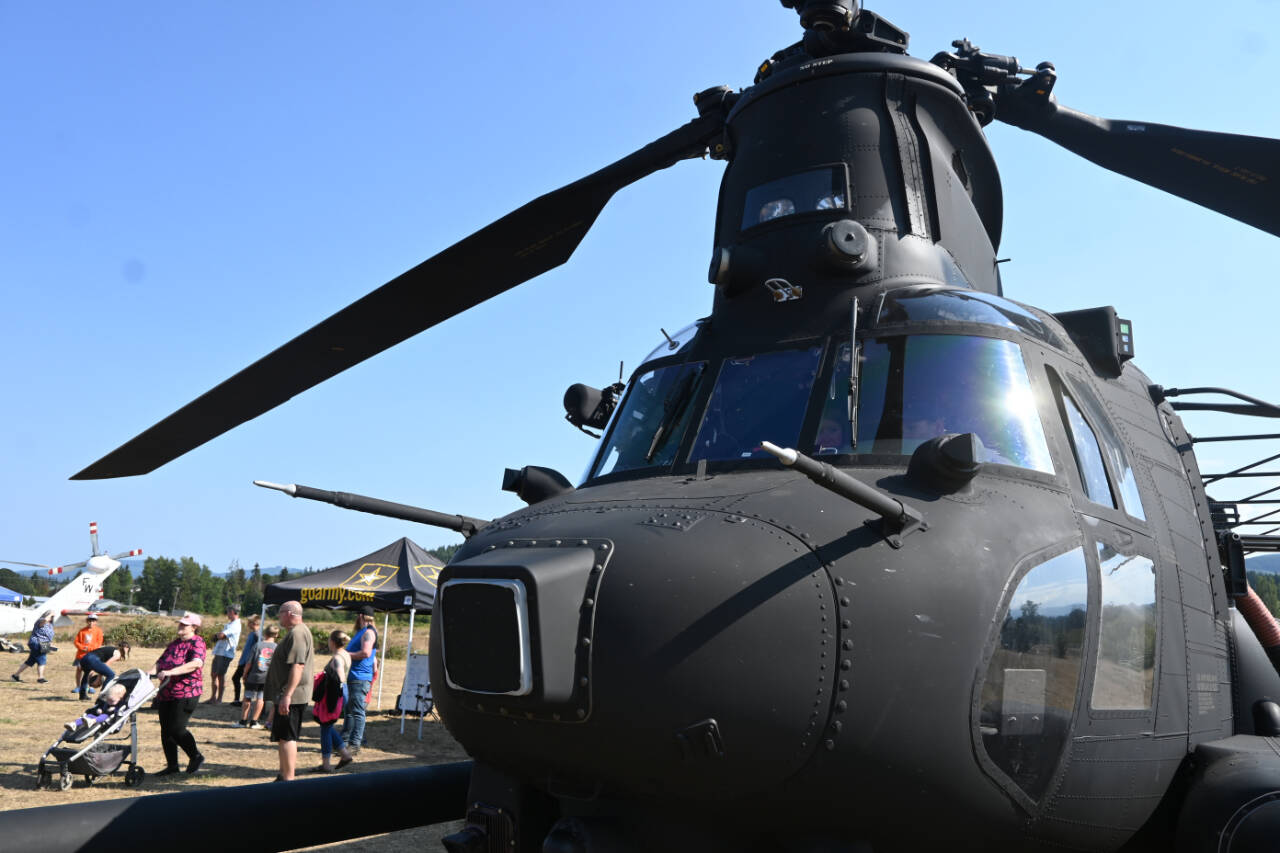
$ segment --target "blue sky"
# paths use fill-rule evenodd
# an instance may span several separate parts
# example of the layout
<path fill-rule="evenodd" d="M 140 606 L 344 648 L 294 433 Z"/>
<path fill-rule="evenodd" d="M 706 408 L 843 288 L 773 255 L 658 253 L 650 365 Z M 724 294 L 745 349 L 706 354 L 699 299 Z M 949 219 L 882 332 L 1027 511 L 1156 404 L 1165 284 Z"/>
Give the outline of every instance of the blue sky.
<path fill-rule="evenodd" d="M 503 468 L 545 464 L 578 478 L 595 444 L 562 420 L 561 394 L 570 383 L 606 384 L 670 332 L 709 312 L 712 290 L 705 278 L 721 163 L 686 161 L 618 194 L 569 264 L 385 353 L 143 478 L 71 483 L 67 477 L 254 360 L 414 264 L 530 199 L 592 171 L 690 119 L 692 92 L 714 85 L 748 86 L 760 60 L 799 37 L 797 16 L 772 0 L 733 4 L 664 0 L 629 6 L 550 2 L 536 4 L 339 3 L 63 5 L 0 1 L 0 148 L 5 164 L 0 200 L 0 280 L 5 304 L 0 372 L 0 558 L 55 563 L 84 558 L 87 521 L 98 520 L 106 548 L 195 558 L 220 571 L 231 562 L 331 566 L 406 534 L 427 547 L 459 540 L 448 533 L 299 501 L 249 485 L 256 478 L 358 492 L 450 512 L 493 518 L 521 505 L 499 487 Z M 1003 125 L 987 128 L 1005 183 L 1005 293 L 1053 311 L 1111 304 L 1134 322 L 1139 365 L 1166 386 L 1225 385 L 1268 399 L 1280 398 L 1270 358 L 1280 240 L 1096 168 L 1035 136 Z M 1022 2 L 896 4 L 872 7 L 911 33 L 913 54 L 927 58 L 961 36 L 1031 66 L 1046 58 L 1057 64 L 1061 102 L 1093 114 L 1280 138 L 1280 110 L 1269 82 L 1280 57 L 1280 1 L 1230 0 L 1209 6 L 1180 2 L 1039 8 Z M 1188 422 L 1193 433 L 1280 431 L 1264 420 L 1237 428 L 1203 417 Z M 1207 471 L 1264 453 L 1210 445 L 1203 461 Z"/>

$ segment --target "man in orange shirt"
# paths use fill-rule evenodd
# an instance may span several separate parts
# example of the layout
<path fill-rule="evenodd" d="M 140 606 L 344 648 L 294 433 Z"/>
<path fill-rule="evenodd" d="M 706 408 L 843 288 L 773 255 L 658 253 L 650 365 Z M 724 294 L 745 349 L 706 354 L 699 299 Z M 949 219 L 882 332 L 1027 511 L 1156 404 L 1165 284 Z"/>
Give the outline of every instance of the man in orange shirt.
<path fill-rule="evenodd" d="M 79 666 L 80 660 L 89 652 L 97 649 L 103 645 L 104 639 L 102 630 L 98 625 L 98 616 L 94 613 L 89 613 L 86 618 L 86 624 L 77 634 L 74 640 L 74 644 L 77 650 L 74 662 L 77 673 L 76 687 L 71 692 L 82 694 L 82 682 L 88 678 L 89 673 Z M 89 688 L 88 693 L 95 692 Z"/>

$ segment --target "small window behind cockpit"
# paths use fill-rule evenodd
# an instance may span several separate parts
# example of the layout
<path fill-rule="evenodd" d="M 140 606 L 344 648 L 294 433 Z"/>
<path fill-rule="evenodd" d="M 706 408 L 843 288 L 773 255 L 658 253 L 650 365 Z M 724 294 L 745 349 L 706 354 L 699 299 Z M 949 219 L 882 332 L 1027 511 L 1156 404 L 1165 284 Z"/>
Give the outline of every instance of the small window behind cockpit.
<path fill-rule="evenodd" d="M 866 454 L 910 455 L 925 441 L 949 433 L 975 433 L 983 445 L 982 461 L 1054 473 L 1047 443 L 1018 344 L 1006 340 L 958 335 L 917 335 L 879 338 L 861 341 L 857 447 L 851 447 L 848 405 L 850 369 L 849 344 L 839 346 L 812 451 L 818 455 L 853 453 Z"/>
<path fill-rule="evenodd" d="M 741 226 L 742 230 L 777 219 L 798 214 L 818 211 L 847 209 L 848 196 L 844 169 L 838 165 L 807 171 L 763 184 L 749 190 L 745 200 Z"/>
<path fill-rule="evenodd" d="M 796 446 L 823 349 L 819 344 L 802 348 L 775 351 L 724 360 L 689 457 L 690 462 L 763 458 L 769 458 L 761 445 L 766 440 L 783 447 Z"/>

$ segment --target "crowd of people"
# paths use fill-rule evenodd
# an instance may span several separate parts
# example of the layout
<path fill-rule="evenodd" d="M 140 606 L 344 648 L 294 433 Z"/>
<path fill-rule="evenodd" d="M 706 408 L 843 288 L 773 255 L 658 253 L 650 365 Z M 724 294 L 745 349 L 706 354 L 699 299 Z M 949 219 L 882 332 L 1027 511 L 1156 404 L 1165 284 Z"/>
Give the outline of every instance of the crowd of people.
<path fill-rule="evenodd" d="M 268 729 L 278 752 L 279 771 L 274 781 L 290 781 L 297 775 L 298 747 L 306 709 L 320 726 L 321 762 L 311 772 L 332 773 L 351 764 L 363 743 L 369 693 L 376 678 L 378 639 L 372 607 L 365 606 L 356 614 L 352 634 L 337 629 L 328 636 L 329 663 L 317 673 L 315 643 L 298 601 L 288 601 L 278 607 L 278 625 L 261 626 L 259 615 L 250 616 L 242 626 L 237 606 L 229 606 L 211 651 L 200 633 L 203 617 L 190 611 L 177 620 L 176 635 L 146 674 L 161 681 L 154 701 L 166 766 L 153 775 L 164 777 L 196 774 L 206 760 L 187 724 L 205 696 L 204 669 L 207 658 L 210 664 L 210 691 L 205 704 L 223 704 L 228 672 L 235 696 L 225 704 L 241 706 L 236 727 Z M 97 614 L 90 613 L 75 637 L 76 693 L 82 701 L 116 677 L 111 665 L 127 661 L 132 650 L 128 642 L 105 645 Z M 46 683 L 47 655 L 53 650 L 53 613 L 41 615 L 30 635 L 28 657 L 10 677 L 19 682 L 25 669 L 36 668 L 38 683 Z M 103 696 L 80 718 L 66 725 L 71 732 L 121 702 L 122 689 Z M 179 749 L 188 760 L 184 769 L 179 763 Z M 246 626 L 248 630 L 242 649 L 238 641 Z"/>

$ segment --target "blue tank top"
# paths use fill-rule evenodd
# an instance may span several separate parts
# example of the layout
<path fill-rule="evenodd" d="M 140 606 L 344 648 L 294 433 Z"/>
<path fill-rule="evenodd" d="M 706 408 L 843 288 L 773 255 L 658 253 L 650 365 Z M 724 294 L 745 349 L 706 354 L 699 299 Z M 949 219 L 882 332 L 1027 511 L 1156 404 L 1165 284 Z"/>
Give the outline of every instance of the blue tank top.
<path fill-rule="evenodd" d="M 377 643 L 375 631 L 375 642 L 373 652 L 369 657 L 353 662 L 347 680 L 356 681 L 372 681 L 374 672 L 374 660 L 376 656 Z M 354 636 L 346 648 L 347 651 L 353 653 L 361 649 L 363 634 L 367 631 L 376 630 L 370 626 L 362 629 Z"/>

